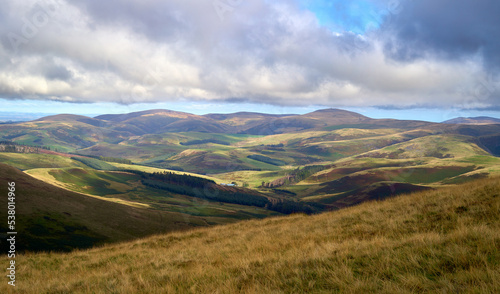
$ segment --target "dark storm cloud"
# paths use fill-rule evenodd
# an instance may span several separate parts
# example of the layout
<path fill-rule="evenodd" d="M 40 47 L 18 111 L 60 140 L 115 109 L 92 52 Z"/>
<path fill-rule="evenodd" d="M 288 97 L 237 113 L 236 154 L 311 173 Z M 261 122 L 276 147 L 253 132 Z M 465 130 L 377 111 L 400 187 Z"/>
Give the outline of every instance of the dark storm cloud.
<path fill-rule="evenodd" d="M 462 60 L 479 56 L 483 58 L 485 69 L 500 71 L 500 0 L 407 0 L 402 3 L 401 13 L 389 15 L 386 23 L 382 27 L 382 32 L 391 36 L 385 48 L 388 55 L 397 60 L 411 62 L 418 59 L 433 57 L 454 60 Z"/>

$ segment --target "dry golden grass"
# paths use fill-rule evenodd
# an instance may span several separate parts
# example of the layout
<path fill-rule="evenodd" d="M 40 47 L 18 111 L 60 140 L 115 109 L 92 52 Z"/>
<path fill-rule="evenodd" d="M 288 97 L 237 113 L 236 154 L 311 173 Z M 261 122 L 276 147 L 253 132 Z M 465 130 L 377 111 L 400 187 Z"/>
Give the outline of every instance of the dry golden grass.
<path fill-rule="evenodd" d="M 417 293 L 428 292 L 451 293 L 500 293 L 500 178 L 492 178 L 450 188 L 404 196 L 380 202 L 371 202 L 355 207 L 313 216 L 298 215 L 240 222 L 235 224 L 151 237 L 146 239 L 66 254 L 45 253 L 20 255 L 17 260 L 17 293 L 305 293 Z M 0 292 L 7 293 L 11 290 L 6 280 L 0 286 Z M 5 257 L 0 260 L 6 266 L 8 261 Z"/>

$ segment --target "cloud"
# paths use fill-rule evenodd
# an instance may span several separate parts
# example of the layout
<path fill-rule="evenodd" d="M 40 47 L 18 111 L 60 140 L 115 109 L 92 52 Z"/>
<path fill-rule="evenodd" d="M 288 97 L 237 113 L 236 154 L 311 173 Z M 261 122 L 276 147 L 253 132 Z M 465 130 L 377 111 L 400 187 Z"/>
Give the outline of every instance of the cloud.
<path fill-rule="evenodd" d="M 308 105 L 343 106 L 448 107 L 455 104 L 464 107 L 491 107 L 497 104 L 498 78 L 490 73 L 495 67 L 496 40 L 488 39 L 488 33 L 495 35 L 494 20 L 484 16 L 483 27 L 489 32 L 473 35 L 474 30 L 463 24 L 451 32 L 446 40 L 437 38 L 448 31 L 447 24 L 455 24 L 448 12 L 436 12 L 437 3 L 426 1 L 427 5 L 403 3 L 401 11 L 394 9 L 394 3 L 376 2 L 384 18 L 375 18 L 381 23 L 361 36 L 348 31 L 334 32 L 320 24 L 316 15 L 292 0 L 215 1 L 175 0 L 168 1 L 138 0 L 116 1 L 32 0 L 22 1 L 6 0 L 0 6 L 0 97 L 15 99 L 23 98 L 83 102 L 115 102 L 124 104 L 189 99 L 195 101 L 242 101 L 280 105 Z M 476 36 L 475 42 L 460 42 L 458 29 L 465 30 L 464 36 Z M 433 21 L 440 25 L 441 32 L 430 32 Z M 442 14 L 447 20 L 432 19 L 433 14 Z M 411 33 L 415 22 L 421 35 Z M 470 23 L 483 18 L 469 15 Z M 428 25 L 422 18 L 428 14 L 431 19 Z"/>
<path fill-rule="evenodd" d="M 386 44 L 387 53 L 392 57 L 398 60 L 413 61 L 417 59 L 433 56 L 455 60 L 467 59 L 477 55 L 483 59 L 485 67 L 489 69 L 500 70 L 500 28 L 499 24 L 500 2 L 493 0 L 472 0 L 458 1 L 448 0 L 434 1 L 430 0 L 412 1 L 406 0 L 400 13 L 392 15 L 390 20 L 383 26 L 387 33 L 394 37 Z"/>

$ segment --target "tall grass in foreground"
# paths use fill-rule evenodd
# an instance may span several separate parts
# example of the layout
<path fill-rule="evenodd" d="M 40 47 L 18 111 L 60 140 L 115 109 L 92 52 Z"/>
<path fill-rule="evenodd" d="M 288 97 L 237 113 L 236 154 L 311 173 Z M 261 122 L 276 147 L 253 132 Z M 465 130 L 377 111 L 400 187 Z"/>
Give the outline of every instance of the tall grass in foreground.
<path fill-rule="evenodd" d="M 17 257 L 17 293 L 264 293 L 343 292 L 368 293 L 372 292 L 399 293 L 441 292 L 450 293 L 500 293 L 500 178 L 481 180 L 455 187 L 404 196 L 380 202 L 372 202 L 339 211 L 310 216 L 301 215 L 246 221 L 235 224 L 157 236 L 130 242 L 66 254 L 28 254 Z M 5 277 L 0 292 L 7 293 L 9 287 Z M 8 260 L 2 257 L 1 264 L 7 265 Z"/>

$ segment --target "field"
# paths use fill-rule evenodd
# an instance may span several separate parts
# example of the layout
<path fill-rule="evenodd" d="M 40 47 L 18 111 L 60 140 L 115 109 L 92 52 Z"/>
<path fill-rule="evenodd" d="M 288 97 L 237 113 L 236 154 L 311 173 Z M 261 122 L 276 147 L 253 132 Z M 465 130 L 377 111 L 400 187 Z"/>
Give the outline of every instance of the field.
<path fill-rule="evenodd" d="M 311 216 L 297 215 L 239 222 L 235 224 L 156 236 L 121 244 L 63 254 L 45 253 L 29 253 L 20 255 L 15 259 L 18 266 L 18 290 L 24 293 L 107 293 L 111 292 L 128 293 L 212 293 L 283 293 L 320 292 L 337 293 L 354 292 L 361 293 L 376 292 L 395 293 L 438 292 L 497 293 L 500 289 L 500 182 L 499 178 L 491 178 L 454 187 L 403 196 L 381 202 L 372 202 L 334 212 Z M 3 293 L 10 293 L 9 286 L 4 283 L 0 286 Z"/>

